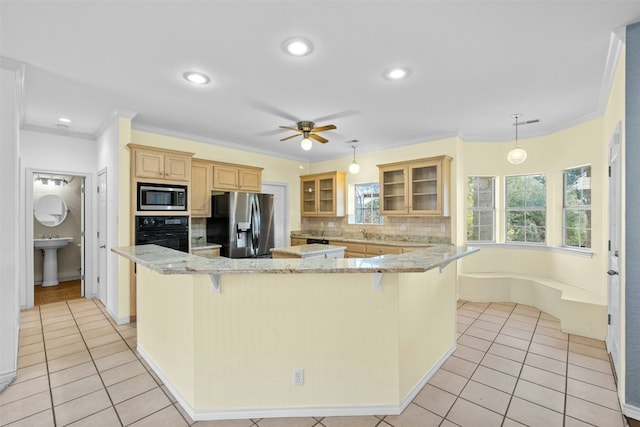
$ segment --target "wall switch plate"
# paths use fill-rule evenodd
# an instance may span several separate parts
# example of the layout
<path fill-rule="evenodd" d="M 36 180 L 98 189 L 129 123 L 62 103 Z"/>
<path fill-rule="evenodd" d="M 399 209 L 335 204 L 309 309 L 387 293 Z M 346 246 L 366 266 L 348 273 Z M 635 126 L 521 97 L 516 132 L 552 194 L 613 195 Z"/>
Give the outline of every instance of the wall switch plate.
<path fill-rule="evenodd" d="M 328 227 L 332 228 L 335 227 L 335 222 L 328 222 L 327 224 L 327 228 Z"/>
<path fill-rule="evenodd" d="M 443 223 L 441 226 L 441 232 L 444 233 L 446 232 L 446 227 Z"/>
<path fill-rule="evenodd" d="M 407 225 L 406 223 L 403 223 L 399 224 L 399 230 L 402 231 L 406 231 L 407 229 Z"/>
<path fill-rule="evenodd" d="M 302 369 L 295 369 L 294 371 L 293 384 L 295 386 L 300 386 L 304 385 L 304 370 Z"/>

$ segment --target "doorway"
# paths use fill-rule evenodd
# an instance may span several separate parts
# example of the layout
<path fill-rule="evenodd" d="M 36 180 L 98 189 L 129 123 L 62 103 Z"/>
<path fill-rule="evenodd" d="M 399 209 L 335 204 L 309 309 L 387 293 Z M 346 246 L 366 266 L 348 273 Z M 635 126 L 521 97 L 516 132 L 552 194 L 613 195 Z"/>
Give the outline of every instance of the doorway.
<path fill-rule="evenodd" d="M 287 235 L 289 227 L 289 218 L 288 214 L 289 210 L 288 189 L 288 184 L 284 183 L 269 182 L 267 183 L 263 182 L 262 189 L 262 193 L 273 194 L 274 196 L 274 247 L 279 248 L 289 246 L 289 236 Z"/>
<path fill-rule="evenodd" d="M 27 235 L 31 231 L 32 238 L 26 241 L 34 242 L 27 246 L 27 254 L 32 256 L 27 268 L 31 275 L 27 275 L 26 286 L 27 307 L 85 297 L 85 237 L 86 207 L 85 192 L 86 176 L 47 170 L 32 170 L 27 173 L 26 187 L 30 190 L 27 199 L 27 219 Z"/>

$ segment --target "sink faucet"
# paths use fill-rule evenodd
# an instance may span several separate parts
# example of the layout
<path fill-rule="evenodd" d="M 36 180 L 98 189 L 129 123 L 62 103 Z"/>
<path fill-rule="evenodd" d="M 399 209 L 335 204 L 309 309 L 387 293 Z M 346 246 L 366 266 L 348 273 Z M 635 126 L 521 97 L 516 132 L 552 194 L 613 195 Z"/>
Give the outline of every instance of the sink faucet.
<path fill-rule="evenodd" d="M 368 240 L 370 236 L 366 229 L 361 229 L 360 231 L 362 234 L 364 238 Z"/>
<path fill-rule="evenodd" d="M 49 232 L 48 239 L 52 239 L 53 237 L 54 236 L 50 233 Z"/>

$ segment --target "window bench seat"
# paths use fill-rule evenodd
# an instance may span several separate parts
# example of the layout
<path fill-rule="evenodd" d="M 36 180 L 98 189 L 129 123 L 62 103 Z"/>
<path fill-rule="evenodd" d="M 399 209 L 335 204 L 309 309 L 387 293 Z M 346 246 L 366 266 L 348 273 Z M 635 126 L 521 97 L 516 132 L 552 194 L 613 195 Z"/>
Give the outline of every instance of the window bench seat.
<path fill-rule="evenodd" d="M 558 281 L 538 276 L 524 275 L 508 272 L 490 272 L 486 273 L 463 273 L 459 275 L 458 284 L 458 298 L 475 302 L 495 302 L 506 301 L 530 305 L 560 319 L 562 331 L 566 333 L 570 333 L 601 340 L 605 338 L 607 330 L 607 300 L 606 296 Z"/>

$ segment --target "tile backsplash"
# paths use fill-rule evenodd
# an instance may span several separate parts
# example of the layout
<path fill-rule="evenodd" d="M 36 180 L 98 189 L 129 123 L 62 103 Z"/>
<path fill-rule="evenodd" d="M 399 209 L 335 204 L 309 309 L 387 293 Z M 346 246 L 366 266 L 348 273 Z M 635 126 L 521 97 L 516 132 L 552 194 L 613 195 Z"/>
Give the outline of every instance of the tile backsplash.
<path fill-rule="evenodd" d="M 431 217 L 427 216 L 417 217 L 400 217 L 388 216 L 384 218 L 384 224 L 378 225 L 348 224 L 347 218 L 325 217 L 321 218 L 303 217 L 301 224 L 301 233 L 327 237 L 359 238 L 363 237 L 361 230 L 365 230 L 372 240 L 391 241 L 424 242 L 447 244 L 451 244 L 451 219 L 447 217 Z"/>

